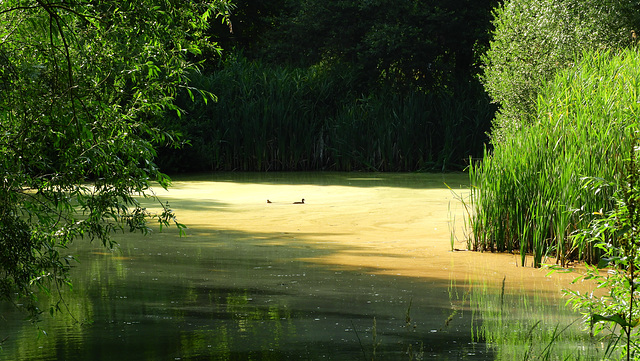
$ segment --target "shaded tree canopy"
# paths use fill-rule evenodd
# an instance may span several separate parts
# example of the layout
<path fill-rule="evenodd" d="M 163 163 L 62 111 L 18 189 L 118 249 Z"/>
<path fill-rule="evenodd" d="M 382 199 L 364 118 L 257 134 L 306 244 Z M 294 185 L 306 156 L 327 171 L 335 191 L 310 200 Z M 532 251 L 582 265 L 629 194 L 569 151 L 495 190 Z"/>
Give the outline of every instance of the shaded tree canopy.
<path fill-rule="evenodd" d="M 199 68 L 194 59 L 204 51 L 220 51 L 216 44 L 206 40 L 205 32 L 211 18 L 228 14 L 230 5 L 225 0 L 176 2 L 161 0 L 125 1 L 6 0 L 0 3 L 0 299 L 20 302 L 33 314 L 38 313 L 33 292 L 34 286 L 47 289 L 68 283 L 67 272 L 72 261 L 62 251 L 70 242 L 80 237 L 110 245 L 109 235 L 116 230 L 146 231 L 146 220 L 152 216 L 164 226 L 176 221 L 167 204 L 158 203 L 158 212 L 153 214 L 142 206 L 136 196 L 155 197 L 150 191 L 151 181 L 167 188 L 170 181 L 154 164 L 155 146 L 159 144 L 177 144 L 177 134 L 168 133 L 156 126 L 156 119 L 168 110 L 180 111 L 172 102 L 179 91 L 198 92 L 189 86 L 189 78 Z"/>
<path fill-rule="evenodd" d="M 414 86 L 425 89 L 441 88 L 478 72 L 478 48 L 484 48 L 488 42 L 491 10 L 498 1 L 490 0 L 473 1 L 469 0 L 441 1 L 409 0 L 394 1 L 386 0 L 323 1 L 313 0 L 295 1 L 281 0 L 240 2 L 234 14 L 234 33 L 224 40 L 226 48 L 238 46 L 251 56 L 258 57 L 280 64 L 284 63 L 302 67 L 320 64 L 344 71 L 357 71 L 361 88 L 390 84 L 399 87 Z"/>
<path fill-rule="evenodd" d="M 189 113 L 182 119 L 167 119 L 167 125 L 184 133 L 193 146 L 179 152 L 161 150 L 160 160 L 165 168 L 175 171 L 240 170 L 350 170 L 407 171 L 463 168 L 470 158 L 481 155 L 485 137 L 495 110 L 479 83 L 480 55 L 488 45 L 491 22 L 491 10 L 498 0 L 399 0 L 359 0 L 329 1 L 307 0 L 239 0 L 232 14 L 233 33 L 229 33 L 227 25 L 218 23 L 210 30 L 226 50 L 223 61 L 207 63 L 202 76 L 193 80 L 218 95 L 219 102 L 205 106 L 183 105 Z"/>

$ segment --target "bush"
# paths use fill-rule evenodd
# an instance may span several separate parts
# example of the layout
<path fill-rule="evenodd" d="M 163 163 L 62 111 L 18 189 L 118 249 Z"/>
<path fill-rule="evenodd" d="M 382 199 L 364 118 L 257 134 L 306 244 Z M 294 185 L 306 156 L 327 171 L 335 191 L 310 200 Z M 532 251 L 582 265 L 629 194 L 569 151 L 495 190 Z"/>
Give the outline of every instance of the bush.
<path fill-rule="evenodd" d="M 537 95 L 545 82 L 551 80 L 556 72 L 574 64 L 585 49 L 611 49 L 622 48 L 630 44 L 634 35 L 633 30 L 637 30 L 640 17 L 640 3 L 631 1 L 617 0 L 606 1 L 598 0 L 506 0 L 494 13 L 494 32 L 490 47 L 483 59 L 484 66 L 483 83 L 492 100 L 500 105 L 500 109 L 493 126 L 493 140 L 498 141 L 504 137 L 504 133 L 519 129 L 535 120 Z"/>

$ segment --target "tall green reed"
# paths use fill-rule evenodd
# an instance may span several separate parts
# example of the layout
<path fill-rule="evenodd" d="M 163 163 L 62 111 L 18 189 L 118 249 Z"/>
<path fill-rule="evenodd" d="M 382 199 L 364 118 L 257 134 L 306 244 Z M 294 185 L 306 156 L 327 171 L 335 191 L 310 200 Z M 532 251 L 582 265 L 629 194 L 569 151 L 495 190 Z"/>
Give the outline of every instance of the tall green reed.
<path fill-rule="evenodd" d="M 638 266 L 640 262 L 640 255 L 638 251 L 640 246 L 640 164 L 638 143 L 639 129 L 635 124 L 628 127 L 628 137 L 634 139 L 634 145 L 624 165 L 618 184 L 607 184 L 597 179 L 590 180 L 591 190 L 596 191 L 605 187 L 617 186 L 615 197 L 617 204 L 615 209 L 599 215 L 592 222 L 589 228 L 577 233 L 573 236 L 581 242 L 587 240 L 603 251 L 603 256 L 597 266 L 586 266 L 584 274 L 574 280 L 574 283 L 585 280 L 594 283 L 605 296 L 565 289 L 575 309 L 581 313 L 592 334 L 608 344 L 607 353 L 621 353 L 625 360 L 637 359 L 640 354 L 640 343 L 638 343 L 640 320 L 640 300 L 638 296 Z M 636 94 L 640 96 L 640 83 L 634 84 Z"/>
<path fill-rule="evenodd" d="M 400 92 L 385 88 L 372 89 L 365 94 L 356 93 L 354 84 L 355 74 L 346 73 L 338 75 L 321 67 L 299 68 L 270 65 L 238 56 L 227 59 L 214 74 L 194 76 L 192 84 L 210 91 L 218 96 L 218 101 L 205 104 L 197 99 L 194 104 L 186 97 L 179 103 L 187 110 L 180 119 L 168 119 L 168 124 L 183 132 L 192 145 L 176 152 L 162 154 L 161 164 L 179 170 L 241 170 L 250 171 L 291 170 L 347 170 L 406 171 L 463 168 L 468 157 L 480 155 L 493 114 L 493 108 L 478 82 L 460 83 L 455 89 L 429 93 L 418 90 Z"/>
<path fill-rule="evenodd" d="M 627 125 L 638 122 L 639 99 L 632 87 L 640 78 L 640 57 L 635 49 L 617 54 L 606 52 L 584 52 L 581 61 L 572 68 L 560 73 L 544 87 L 538 100 L 537 121 L 532 125 L 509 134 L 490 151 L 485 150 L 483 161 L 471 164 L 469 173 L 472 185 L 470 200 L 473 210 L 470 222 L 473 233 L 469 246 L 475 250 L 510 252 L 520 252 L 523 266 L 527 255 L 533 255 L 533 266 L 539 266 L 547 255 L 554 255 L 561 264 L 577 259 L 592 262 L 596 262 L 601 252 L 588 242 L 574 242 L 568 237 L 575 231 L 587 227 L 594 212 L 611 209 L 614 205 L 612 198 L 613 189 L 595 193 L 586 188 L 584 178 L 593 177 L 614 181 L 621 161 L 621 154 L 627 154 L 631 146 L 630 139 L 624 136 L 624 129 Z"/>
<path fill-rule="evenodd" d="M 429 169 L 445 170 L 460 166 L 469 155 L 477 154 L 485 140 L 484 131 L 488 120 L 493 114 L 492 108 L 478 88 L 470 87 L 455 95 L 443 91 L 439 93 L 423 93 L 415 91 L 404 94 L 381 91 L 372 93 L 343 108 L 336 116 L 333 147 L 334 155 L 341 166 L 348 169 L 365 167 L 369 170 L 382 171 L 399 171 Z"/>

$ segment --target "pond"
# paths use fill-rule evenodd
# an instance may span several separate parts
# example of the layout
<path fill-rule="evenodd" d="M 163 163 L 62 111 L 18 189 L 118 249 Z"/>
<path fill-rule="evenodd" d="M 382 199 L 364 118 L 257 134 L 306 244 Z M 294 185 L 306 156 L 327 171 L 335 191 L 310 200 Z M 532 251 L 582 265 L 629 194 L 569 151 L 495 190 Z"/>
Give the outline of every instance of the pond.
<path fill-rule="evenodd" d="M 7 305 L 1 305 L 1 360 L 383 360 L 458 359 L 483 360 L 503 359 L 512 352 L 498 345 L 482 324 L 510 331 L 515 323 L 531 335 L 534 324 L 536 333 L 570 324 L 580 317 L 566 308 L 559 292 L 575 276 L 562 274 L 546 276 L 547 271 L 518 266 L 519 256 L 464 252 L 464 209 L 456 197 L 466 195 L 467 175 L 460 174 L 298 173 L 220 173 L 175 177 L 172 189 L 157 194 L 168 202 L 188 229 L 182 238 L 174 227 L 145 236 L 134 234 L 116 235 L 119 246 L 112 250 L 80 240 L 69 251 L 80 260 L 73 271 L 74 289 L 62 291 L 64 312 L 42 318 L 36 327 Z M 576 335 L 554 346 L 559 354 L 592 347 L 575 322 Z M 58 299 L 42 297 L 43 308 Z M 512 348 L 530 347 L 526 340 Z M 594 350 L 584 351 L 584 359 L 591 357 Z M 502 314 L 494 312 L 498 298 Z"/>

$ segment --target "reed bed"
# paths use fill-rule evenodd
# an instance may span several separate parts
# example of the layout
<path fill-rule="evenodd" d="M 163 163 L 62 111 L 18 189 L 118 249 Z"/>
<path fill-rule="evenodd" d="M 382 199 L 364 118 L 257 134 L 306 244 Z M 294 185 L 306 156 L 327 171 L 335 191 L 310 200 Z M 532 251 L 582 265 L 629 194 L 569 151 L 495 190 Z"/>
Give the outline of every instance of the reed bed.
<path fill-rule="evenodd" d="M 198 100 L 193 104 L 187 97 L 179 101 L 186 111 L 182 118 L 172 118 L 167 122 L 191 141 L 191 146 L 177 151 L 163 152 L 159 163 L 166 169 L 210 171 L 215 170 L 270 171 L 293 170 L 337 170 L 407 171 L 463 168 L 469 157 L 481 155 L 494 110 L 478 82 L 463 83 L 437 93 L 427 93 L 419 90 L 401 91 L 380 88 L 363 95 L 356 90 L 355 76 L 348 72 L 327 71 L 320 66 L 303 69 L 270 65 L 237 57 L 226 61 L 219 70 L 211 74 L 194 77 L 193 85 L 210 91 L 217 95 L 219 101 L 206 104 Z"/>
<path fill-rule="evenodd" d="M 615 187 L 594 187 L 598 184 L 616 184 L 625 154 L 629 154 L 632 144 L 629 132 L 637 126 L 639 113 L 640 57 L 637 50 L 627 50 L 616 54 L 609 52 L 586 52 L 574 67 L 558 74 L 542 89 L 537 106 L 537 120 L 535 124 L 509 134 L 490 151 L 485 151 L 483 160 L 471 166 L 469 171 L 472 188 L 470 198 L 472 213 L 470 222 L 472 233 L 468 246 L 475 250 L 507 252 L 520 252 L 523 266 L 527 255 L 532 255 L 534 266 L 540 266 L 546 256 L 555 256 L 558 262 L 564 264 L 573 260 L 596 262 L 600 254 L 590 243 L 574 244 L 569 237 L 574 231 L 587 227 L 594 213 L 608 210 L 615 206 L 612 197 Z"/>
<path fill-rule="evenodd" d="M 419 92 L 404 94 L 389 92 L 378 92 L 358 101 L 354 104 L 343 109 L 337 116 L 333 124 L 332 140 L 333 155 L 339 170 L 363 169 L 378 171 L 405 171 L 426 169 L 439 170 L 453 169 L 464 164 L 464 160 L 471 155 L 478 155 L 484 144 L 487 123 L 493 115 L 493 109 L 478 90 L 465 89 L 462 94 L 455 96 L 445 92 L 424 94 Z"/>

